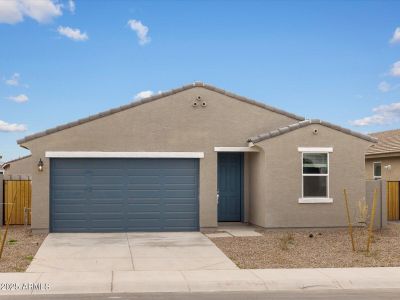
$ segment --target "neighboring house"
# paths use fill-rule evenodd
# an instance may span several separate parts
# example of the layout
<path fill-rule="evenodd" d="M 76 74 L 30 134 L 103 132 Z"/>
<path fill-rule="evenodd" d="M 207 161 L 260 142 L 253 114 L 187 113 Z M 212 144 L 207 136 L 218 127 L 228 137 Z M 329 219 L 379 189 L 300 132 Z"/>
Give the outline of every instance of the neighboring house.
<path fill-rule="evenodd" d="M 400 181 L 400 129 L 381 132 L 373 133 L 369 134 L 378 139 L 377 143 L 368 148 L 366 155 L 366 179 L 384 179 L 388 181 Z"/>
<path fill-rule="evenodd" d="M 1 166 L 3 170 L 5 175 L 16 175 L 31 176 L 32 172 L 33 164 L 31 160 L 31 155 L 27 155 L 4 163 Z"/>
<path fill-rule="evenodd" d="M 378 142 L 370 147 L 369 148 L 366 154 L 366 178 L 370 180 L 375 179 L 383 179 L 387 182 L 386 187 L 387 219 L 390 221 L 400 221 L 400 129 L 381 132 L 371 133 L 371 135 L 378 139 Z"/>
<path fill-rule="evenodd" d="M 23 138 L 17 142 L 32 153 L 31 161 L 33 173 L 32 226 L 34 230 L 49 230 L 53 232 L 159 231 L 183 231 L 218 226 L 218 221 L 247 222 L 264 227 L 313 227 L 346 226 L 346 217 L 343 204 L 343 188 L 347 188 L 352 202 L 365 196 L 365 151 L 376 139 L 318 120 L 306 120 L 298 116 L 202 83 L 192 84 Z"/>

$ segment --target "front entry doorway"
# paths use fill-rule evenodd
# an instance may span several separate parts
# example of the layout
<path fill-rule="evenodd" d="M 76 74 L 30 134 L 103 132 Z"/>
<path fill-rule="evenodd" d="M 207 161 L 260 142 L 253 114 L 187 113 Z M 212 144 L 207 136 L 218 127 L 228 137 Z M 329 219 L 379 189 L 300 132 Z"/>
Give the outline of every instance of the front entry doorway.
<path fill-rule="evenodd" d="M 239 222 L 243 221 L 243 153 L 231 152 L 220 152 L 218 155 L 218 222 Z"/>

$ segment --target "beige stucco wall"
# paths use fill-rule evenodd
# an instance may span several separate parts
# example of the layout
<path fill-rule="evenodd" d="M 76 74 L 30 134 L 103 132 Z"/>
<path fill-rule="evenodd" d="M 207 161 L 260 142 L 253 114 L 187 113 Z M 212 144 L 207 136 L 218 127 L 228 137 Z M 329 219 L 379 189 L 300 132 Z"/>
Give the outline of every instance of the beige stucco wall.
<path fill-rule="evenodd" d="M 373 179 L 373 162 L 381 162 L 382 170 L 382 179 L 386 180 L 387 181 L 400 181 L 400 156 L 396 157 L 387 157 L 367 158 L 365 162 L 366 166 L 365 173 L 366 179 Z M 383 168 L 388 165 L 391 165 L 391 169 Z"/>
<path fill-rule="evenodd" d="M 251 165 L 252 170 L 251 179 L 252 183 L 251 194 L 256 194 L 257 201 L 251 201 L 250 216 L 250 222 L 263 227 L 317 227 L 346 226 L 346 217 L 343 196 L 343 188 L 347 189 L 350 200 L 350 206 L 354 215 L 359 200 L 365 197 L 364 154 L 370 143 L 360 139 L 320 125 L 311 125 L 256 144 L 265 151 L 255 156 Z M 330 197 L 333 198 L 333 203 L 314 204 L 303 204 L 297 203 L 302 193 L 302 169 L 301 155 L 297 147 L 333 147 L 333 151 L 329 156 L 329 181 Z M 313 134 L 313 129 L 318 129 L 318 135 Z"/>
<path fill-rule="evenodd" d="M 236 100 L 228 96 L 199 87 L 195 87 L 164 98 L 135 107 L 124 111 L 27 142 L 23 145 L 30 149 L 32 154 L 32 162 L 37 162 L 41 157 L 44 162 L 44 171 L 40 173 L 33 167 L 32 229 L 48 229 L 49 223 L 49 160 L 45 158 L 45 151 L 200 151 L 205 153 L 204 159 L 200 159 L 200 227 L 215 227 L 217 223 L 217 204 L 216 200 L 217 178 L 217 153 L 213 151 L 215 146 L 247 146 L 246 142 L 249 137 L 293 123 L 298 121 L 283 115 L 278 114 L 257 106 Z M 192 104 L 197 95 L 207 102 L 207 107 L 192 108 Z M 249 205 L 254 201 L 258 201 L 252 195 L 252 191 L 245 192 L 245 205 Z M 245 186 L 255 186 L 250 181 L 256 177 L 250 168 L 251 178 L 245 178 Z M 264 184 L 258 179 L 259 184 Z M 255 164 L 249 163 L 250 167 Z"/>
<path fill-rule="evenodd" d="M 7 175 L 18 175 L 31 176 L 33 164 L 32 163 L 32 157 L 29 156 L 9 163 L 9 166 L 4 170 L 4 174 Z"/>

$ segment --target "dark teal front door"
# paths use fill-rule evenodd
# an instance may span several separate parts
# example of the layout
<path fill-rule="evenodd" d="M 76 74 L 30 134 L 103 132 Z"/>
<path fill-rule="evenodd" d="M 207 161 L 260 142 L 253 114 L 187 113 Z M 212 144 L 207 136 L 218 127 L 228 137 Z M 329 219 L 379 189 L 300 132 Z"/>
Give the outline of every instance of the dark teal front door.
<path fill-rule="evenodd" d="M 238 222 L 242 221 L 242 205 L 243 183 L 243 153 L 226 153 L 218 153 L 218 191 L 219 195 L 218 200 L 218 222 Z"/>

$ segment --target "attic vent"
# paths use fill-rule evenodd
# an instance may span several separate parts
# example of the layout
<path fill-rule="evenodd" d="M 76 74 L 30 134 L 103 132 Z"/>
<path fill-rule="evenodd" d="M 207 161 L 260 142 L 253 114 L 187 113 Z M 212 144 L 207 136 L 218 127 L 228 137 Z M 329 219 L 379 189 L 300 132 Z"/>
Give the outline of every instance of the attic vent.
<path fill-rule="evenodd" d="M 203 98 L 201 96 L 197 96 L 193 102 L 192 105 L 193 107 L 197 107 L 202 106 L 200 107 L 205 107 L 207 106 L 207 102 L 201 99 Z"/>

